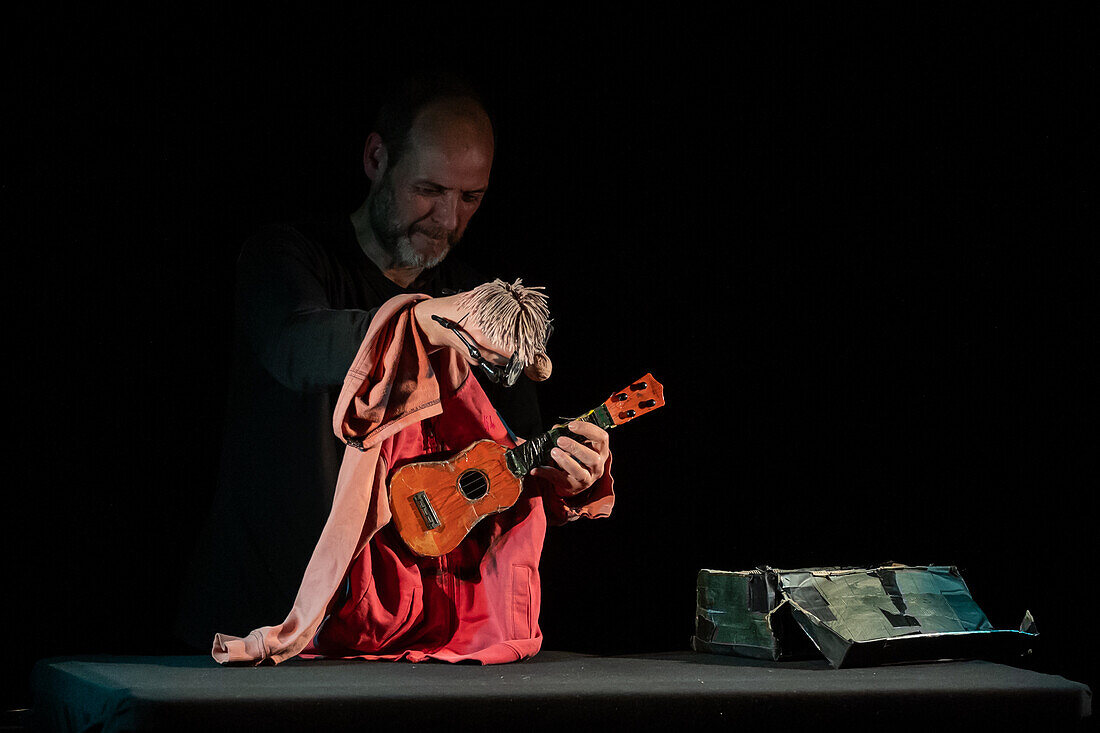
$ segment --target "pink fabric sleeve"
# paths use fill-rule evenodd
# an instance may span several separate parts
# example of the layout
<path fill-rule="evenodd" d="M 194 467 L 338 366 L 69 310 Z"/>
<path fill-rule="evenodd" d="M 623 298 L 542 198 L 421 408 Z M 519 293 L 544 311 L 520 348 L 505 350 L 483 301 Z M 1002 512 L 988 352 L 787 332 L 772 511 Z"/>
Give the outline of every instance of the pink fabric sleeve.
<path fill-rule="evenodd" d="M 407 426 L 440 413 L 440 381 L 462 379 L 466 363 L 453 357 L 443 373 L 436 374 L 429 363 L 425 342 L 409 306 L 427 296 L 409 295 L 392 298 L 379 309 L 348 373 L 334 413 L 334 431 L 348 444 L 337 480 L 332 509 L 306 569 L 293 606 L 281 625 L 259 627 L 243 638 L 216 633 L 211 656 L 221 664 L 259 664 L 266 661 L 276 664 L 298 654 L 311 641 L 353 560 L 377 530 L 391 519 L 385 490 L 386 468 L 379 458 L 383 440 Z"/>

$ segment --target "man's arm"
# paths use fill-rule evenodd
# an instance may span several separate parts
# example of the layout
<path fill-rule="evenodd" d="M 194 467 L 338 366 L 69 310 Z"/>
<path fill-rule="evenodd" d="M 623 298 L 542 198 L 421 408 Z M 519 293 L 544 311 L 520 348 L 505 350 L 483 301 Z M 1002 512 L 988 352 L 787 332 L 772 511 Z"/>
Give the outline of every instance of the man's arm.
<path fill-rule="evenodd" d="M 243 339 L 266 371 L 287 388 L 303 392 L 317 392 L 341 386 L 376 310 L 333 309 L 324 285 L 330 265 L 314 244 L 292 229 L 282 227 L 269 229 L 246 242 L 238 262 L 236 304 L 237 325 Z"/>

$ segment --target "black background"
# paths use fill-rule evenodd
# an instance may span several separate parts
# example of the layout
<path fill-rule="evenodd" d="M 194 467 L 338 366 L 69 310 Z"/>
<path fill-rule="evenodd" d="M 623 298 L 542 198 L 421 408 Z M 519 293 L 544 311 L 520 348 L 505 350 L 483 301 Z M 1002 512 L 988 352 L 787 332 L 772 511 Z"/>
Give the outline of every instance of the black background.
<path fill-rule="evenodd" d="M 693 628 L 695 574 L 700 568 L 941 563 L 958 565 L 995 627 L 1012 629 L 1030 608 L 1043 635 L 1037 653 L 1019 663 L 1096 685 L 1092 620 L 1082 600 L 1093 586 L 1095 417 L 1091 298 L 1098 264 L 1084 217 L 1095 212 L 1095 23 L 1077 15 L 987 13 L 930 7 L 881 15 L 808 11 L 597 15 L 586 5 L 479 17 L 427 7 L 402 15 L 372 7 L 352 14 L 270 11 L 260 16 L 194 3 L 185 11 L 78 11 L 56 7 L 13 19 L 5 30 L 9 158 L 3 179 L 7 229 L 10 424 L 5 556 L 8 708 L 27 705 L 26 676 L 36 658 L 83 653 L 153 654 L 178 651 L 169 633 L 178 577 L 212 493 L 228 372 L 232 270 L 239 245 L 259 225 L 326 208 L 350 212 L 367 193 L 359 161 L 381 77 L 434 63 L 464 70 L 484 89 L 496 118 L 499 141 L 490 192 L 458 251 L 487 273 L 547 286 L 558 327 L 551 346 L 556 371 L 541 393 L 547 415 L 576 415 L 649 370 L 666 385 L 668 406 L 613 433 L 618 501 L 613 518 L 550 531 L 543 560 L 545 648 L 605 653 L 685 649 Z"/>

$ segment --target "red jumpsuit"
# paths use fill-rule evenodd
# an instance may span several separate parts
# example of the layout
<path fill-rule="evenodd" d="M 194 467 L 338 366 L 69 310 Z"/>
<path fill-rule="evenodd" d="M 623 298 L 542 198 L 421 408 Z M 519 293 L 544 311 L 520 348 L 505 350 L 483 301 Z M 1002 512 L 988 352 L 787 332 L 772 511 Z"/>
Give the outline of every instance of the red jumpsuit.
<path fill-rule="evenodd" d="M 488 663 L 513 661 L 536 654 L 542 644 L 538 621 L 540 594 L 538 564 L 547 523 L 542 498 L 529 478 L 526 489 L 511 509 L 483 519 L 456 549 L 438 558 L 420 557 L 409 551 L 390 523 L 377 533 L 352 565 L 340 602 L 304 653 L 371 658 L 406 658 L 414 662 L 429 658 L 451 661 L 474 659 Z M 454 395 L 443 399 L 442 414 L 401 431 L 382 447 L 382 458 L 391 472 L 402 465 L 430 453 L 459 450 L 486 437 L 511 446 L 506 432 L 476 380 L 469 377 Z"/>

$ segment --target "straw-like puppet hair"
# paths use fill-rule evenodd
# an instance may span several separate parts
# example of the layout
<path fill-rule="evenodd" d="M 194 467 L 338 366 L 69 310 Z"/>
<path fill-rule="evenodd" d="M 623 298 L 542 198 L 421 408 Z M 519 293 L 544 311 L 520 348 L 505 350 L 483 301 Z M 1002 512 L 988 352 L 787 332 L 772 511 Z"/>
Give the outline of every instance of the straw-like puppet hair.
<path fill-rule="evenodd" d="M 510 285 L 499 278 L 463 293 L 458 302 L 459 306 L 470 313 L 474 323 L 489 340 L 506 351 L 515 349 L 518 359 L 529 365 L 527 372 L 532 379 L 546 378 L 549 374 L 549 360 L 545 355 L 544 350 L 551 322 L 547 296 L 541 292 L 545 288 L 523 286 L 521 278 Z M 542 363 L 546 375 L 533 374 L 530 368 Z"/>

